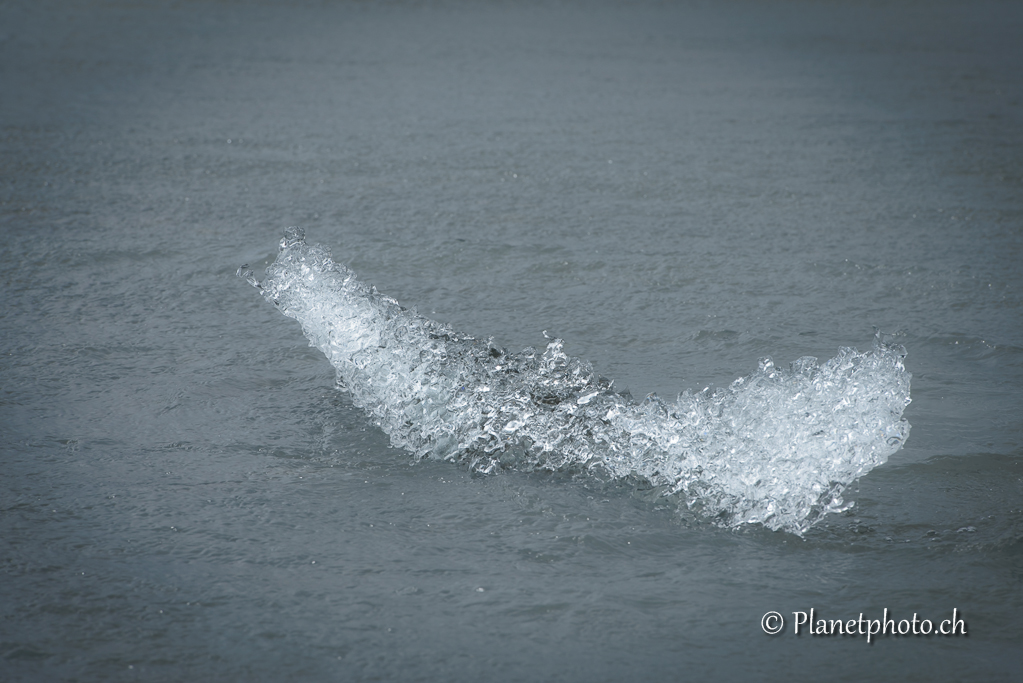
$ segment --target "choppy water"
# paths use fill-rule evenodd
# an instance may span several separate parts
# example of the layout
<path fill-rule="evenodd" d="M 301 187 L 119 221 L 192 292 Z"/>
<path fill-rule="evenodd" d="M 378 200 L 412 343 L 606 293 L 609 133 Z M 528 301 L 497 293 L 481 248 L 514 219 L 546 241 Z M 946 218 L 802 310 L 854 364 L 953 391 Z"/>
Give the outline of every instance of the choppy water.
<path fill-rule="evenodd" d="M 1011 3 L 428 4 L 8 3 L 0 6 L 0 278 L 0 678 L 7 680 L 622 680 L 627 678 L 1013 680 L 1023 666 L 1023 399 L 1023 175 L 1020 10 Z M 295 323 L 268 306 L 234 271 L 247 261 L 268 293 L 288 277 L 276 245 L 287 225 L 298 225 L 359 276 L 351 299 L 339 287 L 293 300 L 333 309 Z M 814 610 L 825 619 L 964 616 L 968 637 L 793 636 L 793 612 Z M 341 319 L 380 343 L 326 360 L 301 331 L 329 351 L 360 337 L 339 335 Z M 790 620 L 783 635 L 765 636 L 760 618 L 774 609 Z M 820 384 L 813 410 L 792 400 Z M 820 515 L 837 492 L 851 509 Z M 325 281 L 345 272 L 312 258 Z M 895 336 L 873 351 L 874 327 Z"/>

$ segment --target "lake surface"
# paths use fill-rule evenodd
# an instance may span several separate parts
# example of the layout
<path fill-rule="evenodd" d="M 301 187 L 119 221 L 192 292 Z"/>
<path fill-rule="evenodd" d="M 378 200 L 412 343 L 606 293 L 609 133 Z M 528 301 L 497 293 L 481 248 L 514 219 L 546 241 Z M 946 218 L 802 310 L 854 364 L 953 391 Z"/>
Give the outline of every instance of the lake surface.
<path fill-rule="evenodd" d="M 462 3 L 90 2 L 0 3 L 0 467 L 0 679 L 15 681 L 309 680 L 313 681 L 928 680 L 1017 680 L 1023 665 L 1023 45 L 1023 7 L 1009 2 Z M 913 427 L 901 447 L 842 492 L 851 509 L 826 515 L 802 534 L 703 514 L 699 493 L 669 495 L 636 477 L 608 477 L 581 466 L 547 471 L 514 461 L 485 475 L 461 462 L 415 457 L 335 383 L 335 369 L 288 318 L 235 273 L 247 263 L 261 282 L 287 226 L 299 226 L 364 281 L 419 315 L 514 354 L 561 338 L 564 350 L 635 398 L 726 395 L 737 378 L 756 378 L 768 356 L 780 370 L 806 355 L 825 363 L 847 346 L 869 353 L 877 328 L 905 348 L 912 400 L 901 415 Z M 815 619 L 850 620 L 962 620 L 967 635 L 795 635 L 795 622 L 814 609 Z M 760 620 L 772 610 L 786 619 L 781 634 L 767 636 Z"/>

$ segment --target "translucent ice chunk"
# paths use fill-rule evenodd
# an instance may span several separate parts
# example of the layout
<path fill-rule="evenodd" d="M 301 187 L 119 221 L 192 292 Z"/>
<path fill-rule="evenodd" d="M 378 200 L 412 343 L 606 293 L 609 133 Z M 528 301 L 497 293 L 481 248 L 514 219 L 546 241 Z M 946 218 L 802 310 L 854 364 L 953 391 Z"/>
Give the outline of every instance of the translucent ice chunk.
<path fill-rule="evenodd" d="M 300 230 L 288 229 L 277 258 L 259 283 L 244 266 L 240 272 L 286 315 L 299 321 L 311 345 L 320 349 L 335 368 L 338 382 L 389 436 L 393 444 L 418 456 L 460 461 L 483 473 L 503 468 L 598 471 L 615 478 L 640 477 L 720 524 L 731 526 L 753 523 L 801 534 L 826 514 L 848 508 L 840 494 L 853 480 L 881 464 L 905 442 L 911 426 L 901 416 L 910 399 L 910 375 L 903 366 L 905 350 L 877 336 L 870 353 L 845 348 L 821 366 L 812 356 L 798 359 L 785 371 L 764 357 L 755 372 L 714 393 L 683 393 L 671 404 L 652 396 L 638 404 L 617 392 L 585 362 L 565 355 L 561 339 L 551 339 L 542 355 L 532 348 L 509 355 L 489 341 L 476 340 L 407 310 L 361 282 L 324 247 L 307 245 Z"/>

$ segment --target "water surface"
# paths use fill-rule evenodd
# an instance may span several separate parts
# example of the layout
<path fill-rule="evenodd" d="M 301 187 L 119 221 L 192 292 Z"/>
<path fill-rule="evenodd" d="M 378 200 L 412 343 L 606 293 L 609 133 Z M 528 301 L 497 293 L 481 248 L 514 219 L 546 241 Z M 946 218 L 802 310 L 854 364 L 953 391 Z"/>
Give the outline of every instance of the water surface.
<path fill-rule="evenodd" d="M 288 4 L 7 2 L 0 7 L 0 272 L 6 295 L 0 309 L 0 676 L 7 680 L 614 680 L 643 677 L 1011 680 L 1020 669 L 1023 595 L 1023 400 L 1023 195 L 1020 12 L 1015 3 L 588 3 Z M 244 262 L 261 274 L 289 225 L 299 225 L 368 283 L 421 315 L 514 352 L 548 344 L 544 331 L 636 399 L 726 388 L 769 356 L 782 369 L 799 357 L 833 358 L 842 346 L 870 351 L 875 327 L 898 336 L 912 380 L 911 434 L 903 447 L 845 491 L 853 509 L 826 517 L 802 536 L 753 524 L 729 529 L 680 509 L 635 481 L 509 469 L 483 476 L 446 461 L 415 460 L 335 387 L 335 368 L 234 272 Z M 968 637 L 823 637 L 763 634 L 761 616 L 814 609 L 828 619 L 964 615 Z"/>

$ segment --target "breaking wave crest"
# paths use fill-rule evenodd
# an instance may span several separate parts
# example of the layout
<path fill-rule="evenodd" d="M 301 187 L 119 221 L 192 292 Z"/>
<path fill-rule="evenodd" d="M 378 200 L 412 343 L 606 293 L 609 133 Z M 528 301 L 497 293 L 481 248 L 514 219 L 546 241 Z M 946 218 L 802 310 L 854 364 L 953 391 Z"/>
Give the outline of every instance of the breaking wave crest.
<path fill-rule="evenodd" d="M 389 435 L 392 443 L 418 456 L 464 462 L 473 470 L 488 473 L 502 468 L 589 471 L 616 479 L 639 478 L 722 525 L 761 524 L 801 535 L 827 513 L 846 509 L 841 493 L 852 481 L 882 463 L 904 444 L 911 427 L 901 414 L 910 401 L 910 375 L 903 366 L 904 349 L 877 336 L 869 353 L 841 347 L 837 356 L 821 365 L 812 357 L 800 358 L 784 370 L 765 357 L 756 371 L 715 392 L 683 393 L 672 403 L 652 397 L 638 403 L 619 393 L 585 361 L 565 355 L 561 339 L 551 339 L 543 353 L 531 348 L 510 354 L 492 342 L 467 336 L 406 309 L 360 281 L 323 246 L 306 244 L 302 230 L 288 229 L 262 283 L 244 266 L 238 271 L 284 314 L 299 321 L 312 346 L 320 349 L 335 368 L 339 386 Z"/>

